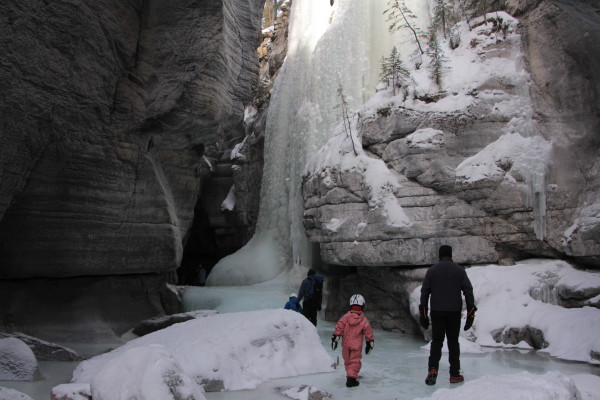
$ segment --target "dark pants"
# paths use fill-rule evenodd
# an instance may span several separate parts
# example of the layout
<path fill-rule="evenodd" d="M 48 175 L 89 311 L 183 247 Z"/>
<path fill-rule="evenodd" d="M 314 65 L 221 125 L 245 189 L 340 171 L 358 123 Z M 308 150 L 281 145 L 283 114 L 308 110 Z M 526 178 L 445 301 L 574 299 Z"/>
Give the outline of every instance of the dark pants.
<path fill-rule="evenodd" d="M 461 320 L 461 311 L 441 311 L 431 310 L 432 338 L 429 361 L 429 368 L 439 369 L 439 362 L 441 358 L 444 339 L 446 336 L 448 344 L 449 352 L 450 375 L 457 376 L 460 374 L 460 347 L 458 342 Z"/>
<path fill-rule="evenodd" d="M 317 308 L 317 304 L 310 299 L 305 299 L 303 303 L 303 307 L 302 314 L 315 326 L 317 326 L 317 314 L 318 310 Z"/>

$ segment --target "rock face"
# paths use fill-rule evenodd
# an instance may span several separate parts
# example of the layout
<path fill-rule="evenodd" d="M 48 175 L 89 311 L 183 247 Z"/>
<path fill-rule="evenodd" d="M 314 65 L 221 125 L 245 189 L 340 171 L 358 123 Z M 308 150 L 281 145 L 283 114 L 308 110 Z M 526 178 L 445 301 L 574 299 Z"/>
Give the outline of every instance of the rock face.
<path fill-rule="evenodd" d="M 0 279 L 47 278 L 141 274 L 174 271 L 181 261 L 183 245 L 198 197 L 202 195 L 201 178 L 209 172 L 205 157 L 221 158 L 226 142 L 238 133 L 245 105 L 249 101 L 259 71 L 256 58 L 262 9 L 260 0 L 187 1 L 174 3 L 162 0 L 104 0 L 91 4 L 75 1 L 41 3 L 32 1 L 0 4 L 0 36 L 10 39 L 1 43 L 0 79 L 2 83 L 0 153 Z"/>
<path fill-rule="evenodd" d="M 468 92 L 443 92 L 432 95 L 414 94 L 415 98 L 372 110 L 365 104 L 356 127 L 367 155 L 384 162 L 388 172 L 399 184 L 386 189 L 392 192 L 410 222 L 394 225 L 363 168 L 344 168 L 342 162 L 311 168 L 304 181 L 305 226 L 311 241 L 320 243 L 321 256 L 326 263 L 343 266 L 421 266 L 436 262 L 438 246 L 445 243 L 454 246 L 455 261 L 468 264 L 493 262 L 510 263 L 530 256 L 569 257 L 589 266 L 600 266 L 599 138 L 600 50 L 594 43 L 600 40 L 600 20 L 597 13 L 587 13 L 594 5 L 580 1 L 566 7 L 562 2 L 541 1 L 526 5 L 504 5 L 520 15 L 519 25 L 506 17 L 493 21 L 472 20 L 468 35 L 454 52 L 472 51 L 475 62 L 485 66 L 484 74 L 502 64 L 501 73 L 491 73 L 484 78 L 473 66 L 472 86 Z"/>

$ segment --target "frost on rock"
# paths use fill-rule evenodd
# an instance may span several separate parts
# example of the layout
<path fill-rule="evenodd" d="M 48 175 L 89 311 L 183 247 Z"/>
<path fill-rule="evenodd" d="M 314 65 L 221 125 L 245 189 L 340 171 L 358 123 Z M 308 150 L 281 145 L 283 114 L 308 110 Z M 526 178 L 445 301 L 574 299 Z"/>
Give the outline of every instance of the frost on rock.
<path fill-rule="evenodd" d="M 360 184 L 367 193 L 366 199 L 370 210 L 380 213 L 385 219 L 388 225 L 395 227 L 403 227 L 410 224 L 410 219 L 398 201 L 394 193 L 401 186 L 397 179 L 383 161 L 368 155 L 358 146 L 357 152 L 353 151 L 352 140 L 346 133 L 341 131 L 341 126 L 337 126 L 338 134 L 332 138 L 318 151 L 311 157 L 304 171 L 305 178 L 309 176 L 319 176 L 324 185 L 333 185 L 333 181 L 330 176 L 332 170 L 351 171 L 362 177 Z M 354 138 L 354 141 L 359 141 L 359 138 Z"/>
<path fill-rule="evenodd" d="M 486 376 L 470 381 L 459 387 L 450 389 L 438 389 L 431 397 L 414 399 L 417 400 L 453 400 L 457 399 L 468 400 L 477 400 L 481 399 L 492 400 L 520 399 L 533 400 L 579 400 L 581 396 L 573 380 L 560 372 L 554 371 L 541 376 L 525 372 L 510 375 Z"/>
<path fill-rule="evenodd" d="M 593 271 L 579 271 L 563 261 L 529 260 L 509 267 L 493 265 L 468 268 L 467 273 L 473 285 L 478 312 L 472 328 L 466 332 L 461 331 L 461 335 L 480 346 L 512 348 L 517 347 L 524 347 L 522 342 L 558 358 L 569 360 L 600 364 L 599 360 L 593 357 L 594 352 L 598 350 L 597 332 L 600 332 L 600 309 L 582 306 L 586 300 L 586 295 L 590 297 L 600 294 L 600 273 Z M 411 313 L 418 320 L 418 306 L 420 299 L 420 286 L 411 293 L 410 301 Z M 579 307 L 565 308 L 561 304 L 571 307 L 576 306 L 572 301 L 572 297 L 578 297 Z"/>
<path fill-rule="evenodd" d="M 443 146 L 444 140 L 444 135 L 442 131 L 430 128 L 422 128 L 424 129 L 419 129 L 406 137 L 406 142 L 409 147 L 414 147 L 424 149 L 431 149 Z"/>
<path fill-rule="evenodd" d="M 33 400 L 31 397 L 26 394 L 10 388 L 0 387 L 0 400 Z"/>
<path fill-rule="evenodd" d="M 546 201 L 545 195 L 546 187 L 545 177 L 550 157 L 551 144 L 539 136 L 525 137 L 518 133 L 507 133 L 475 155 L 465 160 L 457 166 L 455 171 L 457 183 L 467 188 L 471 186 L 484 186 L 496 187 L 500 181 L 504 180 L 513 185 L 519 185 L 526 194 L 527 206 L 533 207 L 535 215 L 535 223 L 534 230 L 538 239 L 543 239 L 545 233 Z"/>
<path fill-rule="evenodd" d="M 131 380 L 131 384 L 142 389 L 140 384 L 135 384 L 134 375 L 119 371 L 126 368 L 142 371 L 151 358 L 156 361 L 163 371 L 175 371 L 169 378 L 171 382 L 178 382 L 179 378 L 183 379 L 183 388 L 189 388 L 185 376 L 200 384 L 204 383 L 227 390 L 251 389 L 270 379 L 331 371 L 333 361 L 322 346 L 316 329 L 302 314 L 288 310 L 278 309 L 222 314 L 180 323 L 131 341 L 121 347 L 83 362 L 74 371 L 73 382 L 82 383 L 92 382 L 92 391 L 95 383 L 109 391 L 108 382 L 113 378 L 117 383 L 121 374 Z M 147 377 L 156 376 L 161 369 L 147 370 Z M 164 382 L 158 390 L 165 391 Z M 103 371 L 102 379 L 97 377 Z"/>
<path fill-rule="evenodd" d="M 0 380 L 13 381 L 32 381 L 40 379 L 40 374 L 37 360 L 33 352 L 28 345 L 21 340 L 13 337 L 0 339 Z"/>
<path fill-rule="evenodd" d="M 291 399 L 296 400 L 322 400 L 333 396 L 329 393 L 316 387 L 307 385 L 301 385 L 301 386 L 284 389 L 283 387 L 279 389 L 282 394 Z"/>
<path fill-rule="evenodd" d="M 134 348 L 121 353 L 107 362 L 93 377 L 90 386 L 93 400 L 133 400 L 137 399 L 154 400 L 205 400 L 202 388 L 188 376 L 184 373 L 179 363 L 165 347 L 158 344 Z"/>

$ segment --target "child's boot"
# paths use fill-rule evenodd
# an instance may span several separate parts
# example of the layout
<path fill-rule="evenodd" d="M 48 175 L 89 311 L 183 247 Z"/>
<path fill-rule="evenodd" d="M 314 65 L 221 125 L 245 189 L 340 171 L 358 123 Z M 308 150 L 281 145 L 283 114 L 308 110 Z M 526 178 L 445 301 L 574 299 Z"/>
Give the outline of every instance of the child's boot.
<path fill-rule="evenodd" d="M 347 377 L 346 387 L 355 387 L 359 385 L 359 383 L 357 379 L 355 378 Z"/>

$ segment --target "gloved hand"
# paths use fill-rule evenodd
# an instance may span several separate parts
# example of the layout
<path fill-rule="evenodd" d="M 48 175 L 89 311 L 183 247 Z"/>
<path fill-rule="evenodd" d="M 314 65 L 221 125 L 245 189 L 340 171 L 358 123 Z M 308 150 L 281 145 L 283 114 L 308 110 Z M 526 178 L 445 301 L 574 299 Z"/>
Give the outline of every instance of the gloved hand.
<path fill-rule="evenodd" d="M 466 331 L 472 327 L 474 321 L 475 315 L 476 310 L 477 312 L 477 307 L 473 306 L 472 307 L 469 311 L 468 309 L 467 313 L 466 322 L 464 327 L 464 331 Z"/>
<path fill-rule="evenodd" d="M 371 353 L 371 352 L 374 347 L 374 340 L 372 341 L 367 341 L 366 343 L 366 347 L 365 352 L 367 355 Z"/>
<path fill-rule="evenodd" d="M 419 306 L 419 320 L 420 324 L 424 329 L 428 329 L 429 325 L 428 308 L 424 306 L 420 305 Z"/>
<path fill-rule="evenodd" d="M 331 345 L 332 350 L 336 350 L 337 348 L 340 337 L 334 334 L 331 339 L 332 340 Z"/>

